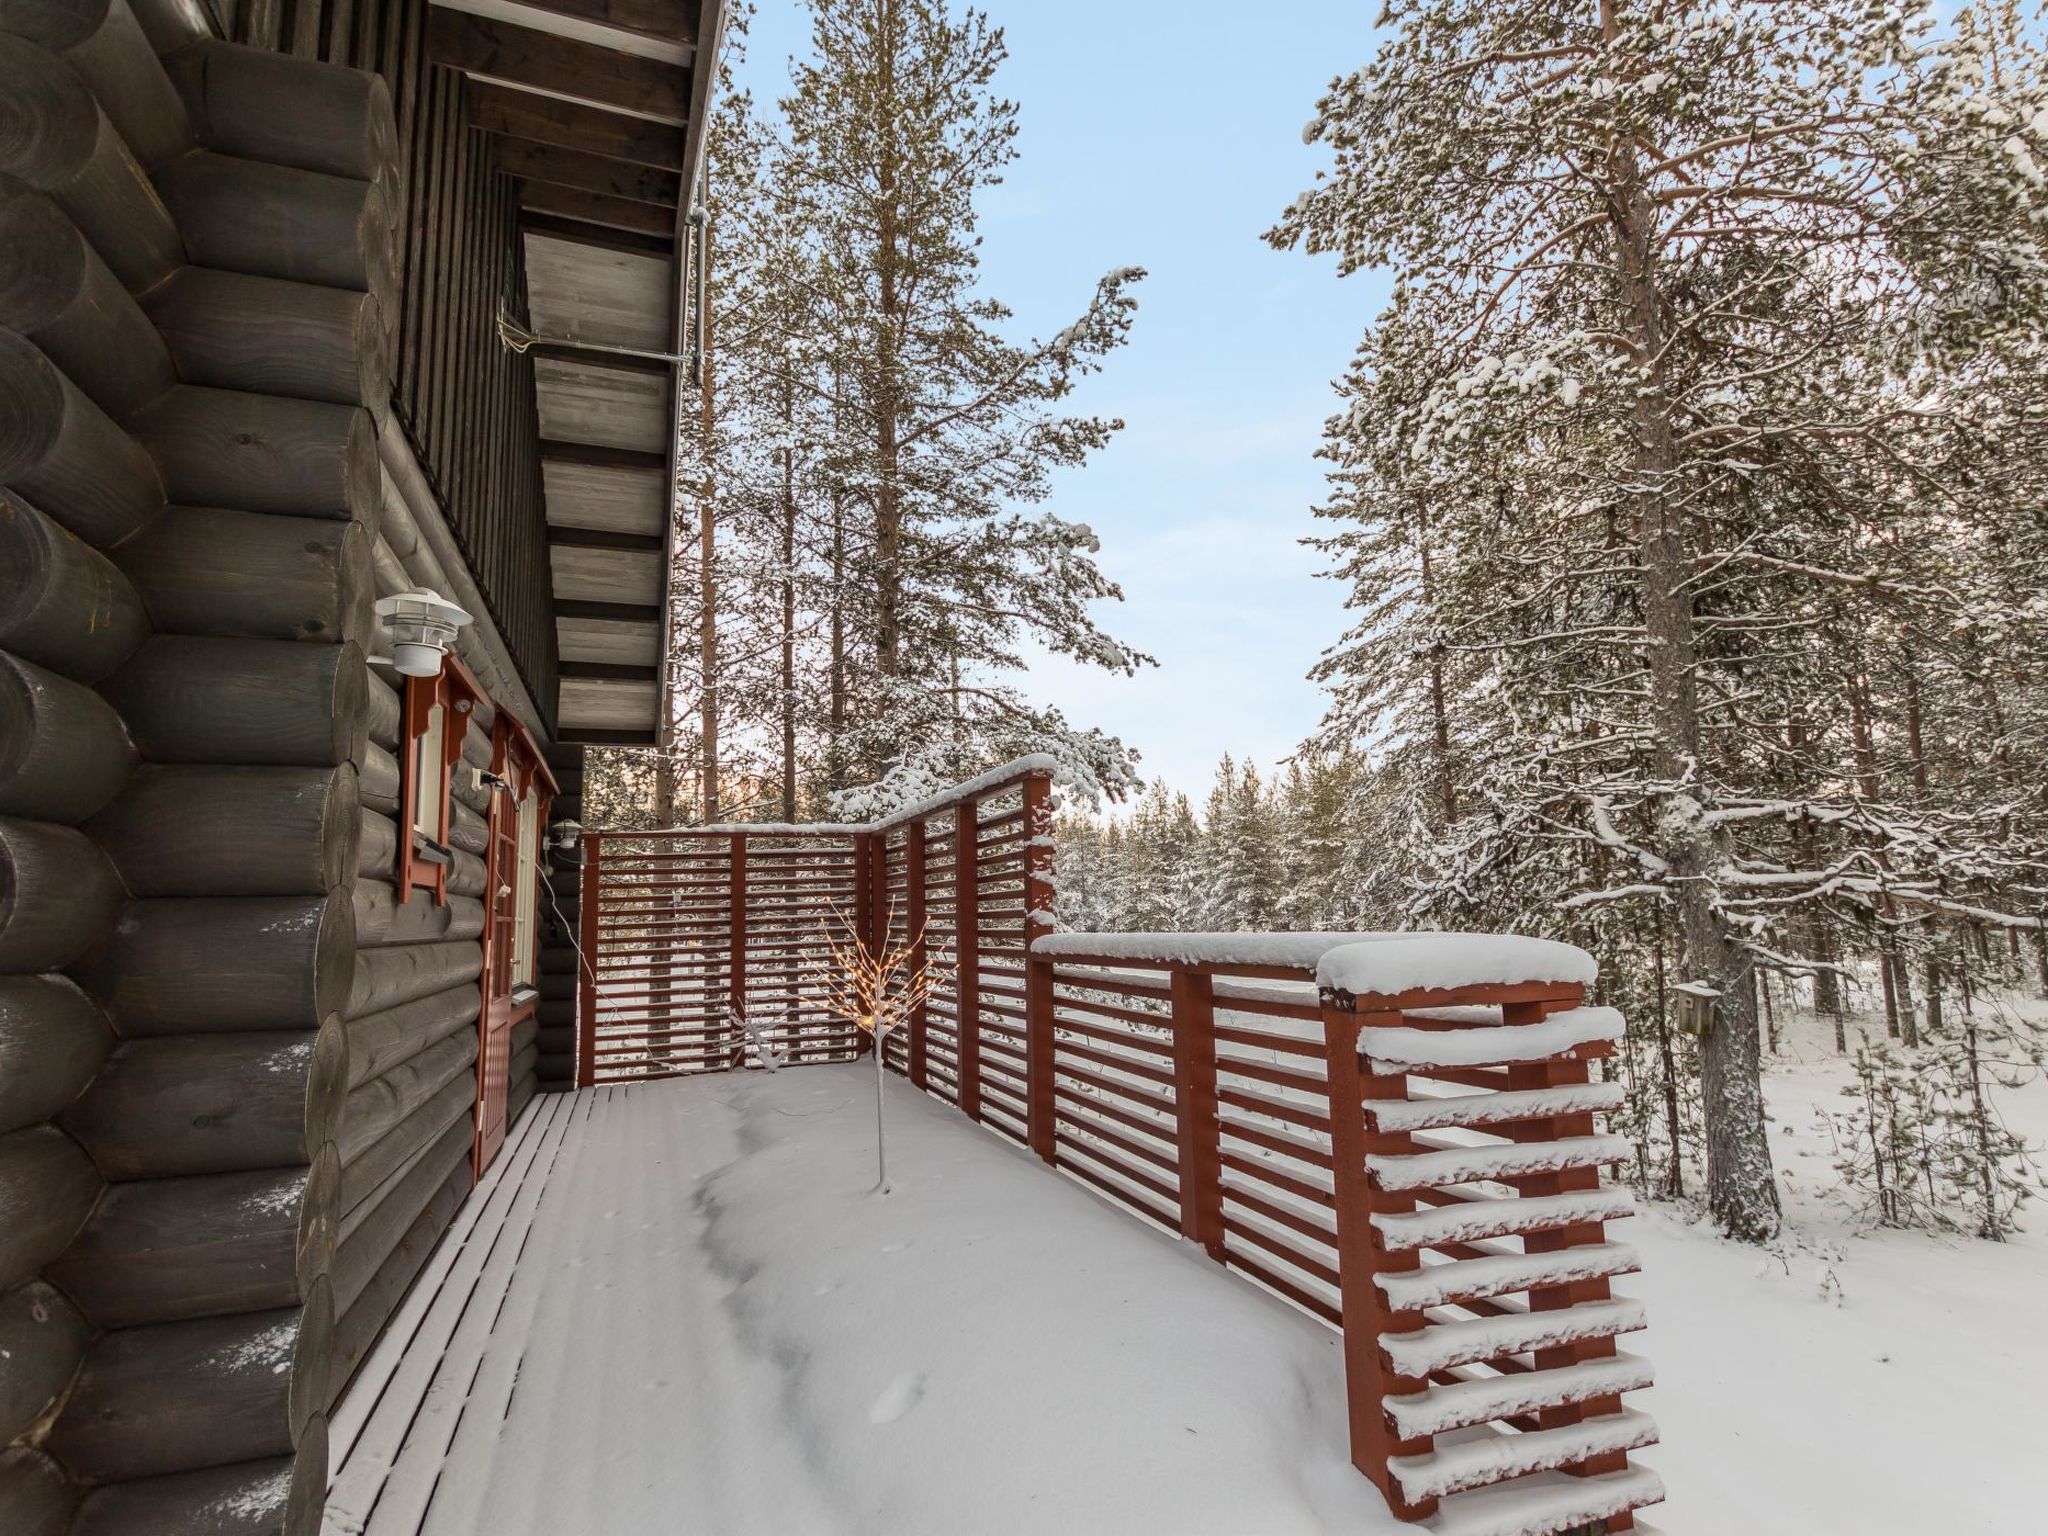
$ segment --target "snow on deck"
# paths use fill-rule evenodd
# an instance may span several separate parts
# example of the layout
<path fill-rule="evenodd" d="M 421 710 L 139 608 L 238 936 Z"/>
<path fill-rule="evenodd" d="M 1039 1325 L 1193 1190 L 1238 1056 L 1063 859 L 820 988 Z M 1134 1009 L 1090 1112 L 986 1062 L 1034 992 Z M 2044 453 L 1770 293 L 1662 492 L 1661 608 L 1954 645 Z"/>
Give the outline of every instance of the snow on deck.
<path fill-rule="evenodd" d="M 327 1535 L 719 1532 L 721 1536 L 1046 1532 L 1390 1536 L 1402 1530 L 1346 1459 L 1340 1352 L 1335 1335 L 891 1078 L 890 1195 L 873 1195 L 873 1080 L 865 1063 L 614 1087 L 537 1100 L 337 1414 Z"/>

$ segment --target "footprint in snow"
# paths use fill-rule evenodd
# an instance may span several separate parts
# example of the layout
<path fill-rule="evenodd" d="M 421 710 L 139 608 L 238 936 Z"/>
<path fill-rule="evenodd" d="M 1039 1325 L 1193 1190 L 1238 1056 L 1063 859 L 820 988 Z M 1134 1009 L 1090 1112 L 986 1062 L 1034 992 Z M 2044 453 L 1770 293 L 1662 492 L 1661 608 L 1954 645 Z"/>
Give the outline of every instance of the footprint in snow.
<path fill-rule="evenodd" d="M 869 1410 L 869 1422 L 878 1425 L 892 1423 L 900 1419 L 917 1406 L 925 1392 L 925 1376 L 921 1373 L 908 1373 L 896 1377 L 877 1398 Z"/>

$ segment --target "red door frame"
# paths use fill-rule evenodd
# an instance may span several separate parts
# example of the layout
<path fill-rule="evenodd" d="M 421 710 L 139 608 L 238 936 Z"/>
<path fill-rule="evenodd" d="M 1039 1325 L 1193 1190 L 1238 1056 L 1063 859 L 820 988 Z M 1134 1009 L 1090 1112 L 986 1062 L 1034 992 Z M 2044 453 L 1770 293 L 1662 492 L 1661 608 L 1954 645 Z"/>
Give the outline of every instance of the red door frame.
<path fill-rule="evenodd" d="M 488 816 L 481 995 L 472 1163 L 474 1175 L 479 1179 L 501 1148 L 508 1132 L 510 1037 L 515 1027 L 532 1013 L 538 997 L 514 1000 L 519 854 L 519 806 L 530 789 L 538 798 L 534 837 L 543 840 L 549 805 L 559 788 L 528 731 L 501 704 L 493 730 L 492 773 L 496 779 Z M 547 878 L 540 848 L 536 848 L 535 905 L 539 903 L 539 882 Z M 531 941 L 538 944 L 538 911 L 531 916 Z"/>

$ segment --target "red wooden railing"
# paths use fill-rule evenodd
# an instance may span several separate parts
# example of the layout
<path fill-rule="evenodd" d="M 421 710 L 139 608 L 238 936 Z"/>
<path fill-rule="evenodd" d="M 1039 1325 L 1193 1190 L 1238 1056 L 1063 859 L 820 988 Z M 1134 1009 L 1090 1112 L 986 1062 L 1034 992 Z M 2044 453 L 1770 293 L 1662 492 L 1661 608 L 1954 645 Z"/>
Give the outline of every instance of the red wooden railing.
<path fill-rule="evenodd" d="M 1645 1323 L 1639 1304 L 1610 1295 L 1610 1280 L 1637 1267 L 1634 1251 L 1606 1239 L 1605 1223 L 1630 1213 L 1627 1192 L 1602 1187 L 1598 1169 L 1627 1155 L 1624 1142 L 1595 1134 L 1595 1114 L 1619 1105 L 1620 1086 L 1590 1076 L 1620 1030 L 1619 1015 L 1582 1005 L 1592 962 L 1565 946 L 1473 935 L 1051 935 L 1051 765 L 1027 760 L 876 827 L 586 836 L 586 994 L 593 1081 L 746 1064 L 733 1009 L 793 1061 L 845 1059 L 862 1043 L 809 1005 L 802 973 L 819 962 L 823 924 L 852 917 L 868 936 L 921 937 L 952 974 L 931 1003 L 885 1043 L 887 1065 L 1073 1178 L 1343 1332 L 1352 1457 L 1399 1515 L 1467 1536 L 1628 1530 L 1633 1510 L 1663 1497 L 1656 1475 L 1627 1459 L 1656 1432 L 1620 1395 L 1649 1384 L 1649 1366 L 1615 1344 Z M 630 1022 L 609 1022 L 605 1010 L 638 1007 Z"/>

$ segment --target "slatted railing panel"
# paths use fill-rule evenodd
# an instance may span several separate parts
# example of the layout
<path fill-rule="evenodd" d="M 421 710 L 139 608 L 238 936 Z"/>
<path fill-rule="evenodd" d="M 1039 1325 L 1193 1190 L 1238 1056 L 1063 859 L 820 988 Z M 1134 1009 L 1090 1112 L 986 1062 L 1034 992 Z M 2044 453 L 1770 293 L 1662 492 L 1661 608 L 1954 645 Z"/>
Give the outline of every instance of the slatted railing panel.
<path fill-rule="evenodd" d="M 820 980 L 830 967 L 832 939 L 844 940 L 858 917 L 856 852 L 849 840 L 751 833 L 737 840 L 744 849 L 744 920 L 741 1006 L 753 1040 L 791 1064 L 849 1059 L 859 1051 L 862 1037 L 855 1026 L 830 1014 L 823 1005 Z"/>
<path fill-rule="evenodd" d="M 923 1032 L 927 1071 L 926 1091 L 948 1102 L 959 1104 L 959 990 L 955 968 L 959 958 L 955 836 L 957 810 L 926 818 L 925 892 L 928 942 L 944 959 L 944 980 L 934 991 Z"/>
<path fill-rule="evenodd" d="M 681 839 L 663 835 L 593 834 L 586 837 L 583 952 L 584 1082 L 620 1081 L 723 1069 L 732 1064 L 737 1048 L 730 1012 L 733 922 L 731 849 L 725 840 Z"/>

